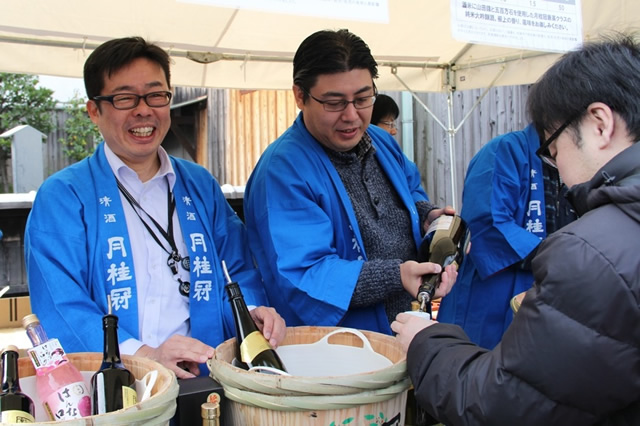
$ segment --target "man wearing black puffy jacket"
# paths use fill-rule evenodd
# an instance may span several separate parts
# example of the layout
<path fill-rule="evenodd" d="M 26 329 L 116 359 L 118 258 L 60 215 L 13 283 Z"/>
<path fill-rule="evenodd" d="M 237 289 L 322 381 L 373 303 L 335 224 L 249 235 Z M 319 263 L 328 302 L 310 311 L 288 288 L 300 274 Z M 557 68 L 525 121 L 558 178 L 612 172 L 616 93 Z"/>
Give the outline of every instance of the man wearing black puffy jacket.
<path fill-rule="evenodd" d="M 629 36 L 620 35 L 615 38 L 587 44 L 580 49 L 566 54 L 533 86 L 528 99 L 529 114 L 543 140 L 537 154 L 545 161 L 556 166 L 564 182 L 570 187 L 569 198 L 580 218 L 543 240 L 532 264 L 535 284 L 528 292 L 510 327 L 494 350 L 489 351 L 472 344 L 460 328 L 454 325 L 429 322 L 401 313 L 391 327 L 408 352 L 408 367 L 418 401 L 431 415 L 448 426 L 461 425 L 640 425 L 640 163 L 640 87 L 640 46 Z"/>

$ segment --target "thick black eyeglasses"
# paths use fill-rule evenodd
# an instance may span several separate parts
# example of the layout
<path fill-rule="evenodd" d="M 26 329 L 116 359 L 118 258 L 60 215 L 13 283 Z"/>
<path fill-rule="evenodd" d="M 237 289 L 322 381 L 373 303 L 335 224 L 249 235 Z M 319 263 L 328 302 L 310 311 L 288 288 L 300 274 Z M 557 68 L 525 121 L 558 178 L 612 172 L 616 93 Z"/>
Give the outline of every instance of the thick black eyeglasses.
<path fill-rule="evenodd" d="M 578 116 L 574 116 L 569 119 L 562 124 L 548 139 L 542 142 L 536 153 L 544 162 L 553 167 L 557 169 L 557 165 L 555 157 L 550 154 L 549 146 L 552 142 L 558 138 L 565 129 L 575 121 Z"/>
<path fill-rule="evenodd" d="M 139 95 L 131 93 L 124 93 L 107 96 L 95 96 L 91 98 L 91 100 L 98 101 L 106 101 L 111 103 L 115 109 L 122 110 L 127 110 L 132 109 L 138 106 L 140 99 L 144 99 L 145 103 L 150 107 L 155 108 L 163 107 L 169 104 L 173 94 L 169 91 L 158 91 L 145 94 L 146 95 Z"/>
<path fill-rule="evenodd" d="M 353 104 L 356 109 L 364 109 L 372 107 L 375 101 L 377 95 L 377 91 L 374 91 L 374 95 L 356 98 L 352 101 L 342 100 L 323 100 L 316 98 L 307 91 L 305 89 L 304 92 L 314 100 L 319 103 L 323 105 L 324 110 L 330 112 L 337 112 L 344 111 L 349 104 Z"/>

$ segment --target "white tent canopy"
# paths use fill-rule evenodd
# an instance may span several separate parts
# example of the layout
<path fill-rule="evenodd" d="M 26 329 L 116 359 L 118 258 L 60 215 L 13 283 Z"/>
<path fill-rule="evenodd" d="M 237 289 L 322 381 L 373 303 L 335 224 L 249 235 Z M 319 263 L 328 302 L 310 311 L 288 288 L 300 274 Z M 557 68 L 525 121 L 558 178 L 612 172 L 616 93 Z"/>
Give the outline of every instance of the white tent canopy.
<path fill-rule="evenodd" d="M 308 17 L 188 3 L 172 0 L 112 0 L 106 3 L 75 0 L 23 0 L 3 2 L 0 17 L 0 71 L 75 77 L 82 77 L 83 62 L 94 47 L 111 38 L 139 35 L 166 48 L 173 58 L 172 85 L 248 89 L 289 89 L 292 84 L 292 57 L 301 41 L 315 30 L 347 28 L 361 37 L 368 43 L 380 65 L 377 86 L 383 90 L 402 90 L 425 91 L 460 90 L 490 86 L 494 80 L 496 85 L 531 84 L 557 58 L 557 54 L 469 44 L 451 39 L 450 6 L 448 0 L 389 0 L 389 23 L 377 23 Z M 595 38 L 603 31 L 636 27 L 640 19 L 640 2 L 636 0 L 582 0 L 584 40 Z"/>
<path fill-rule="evenodd" d="M 331 19 L 198 4 L 177 0 L 113 0 L 101 3 L 82 0 L 23 0 L 3 2 L 0 18 L 0 71 L 73 77 L 81 77 L 84 63 L 91 50 L 108 39 L 137 35 L 166 48 L 172 57 L 172 85 L 202 87 L 246 89 L 289 89 L 292 85 L 292 58 L 301 41 L 317 30 L 346 28 L 366 41 L 379 65 L 379 79 L 375 82 L 380 90 L 422 92 L 447 92 L 450 109 L 452 102 L 452 91 L 533 83 L 558 58 L 559 54 L 475 44 L 454 40 L 451 35 L 450 0 L 388 0 L 389 18 L 387 23 Z M 582 0 L 583 41 L 595 39 L 604 33 L 637 29 L 640 25 L 640 0 Z M 457 205 L 454 138 L 461 124 L 455 125 L 450 110 L 445 126 L 413 93 L 415 97 L 447 133 L 449 141 L 450 180 L 453 206 Z M 575 4 L 575 0 L 534 0 L 539 4 Z"/>

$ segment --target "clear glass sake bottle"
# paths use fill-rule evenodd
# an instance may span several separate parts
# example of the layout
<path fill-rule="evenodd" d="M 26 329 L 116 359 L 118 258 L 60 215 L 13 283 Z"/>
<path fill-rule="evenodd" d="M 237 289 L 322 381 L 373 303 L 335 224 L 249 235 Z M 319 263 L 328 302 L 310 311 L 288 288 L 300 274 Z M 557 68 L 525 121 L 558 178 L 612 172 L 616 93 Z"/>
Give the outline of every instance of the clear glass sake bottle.
<path fill-rule="evenodd" d="M 49 339 L 35 313 L 23 317 L 22 323 L 34 347 L 27 351 L 36 370 L 36 385 L 37 393 L 47 415 L 51 421 L 59 421 L 91 416 L 91 399 L 89 390 L 81 373 L 69 360 L 57 339 Z"/>

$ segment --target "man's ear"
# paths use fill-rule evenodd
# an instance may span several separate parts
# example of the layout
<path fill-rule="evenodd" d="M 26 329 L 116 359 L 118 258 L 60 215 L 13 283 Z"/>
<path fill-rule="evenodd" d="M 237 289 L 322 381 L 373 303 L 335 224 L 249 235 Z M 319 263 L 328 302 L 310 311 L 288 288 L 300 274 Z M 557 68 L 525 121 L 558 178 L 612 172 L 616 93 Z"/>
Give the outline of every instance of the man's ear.
<path fill-rule="evenodd" d="M 87 111 L 90 118 L 94 124 L 98 124 L 97 121 L 99 117 L 100 113 L 100 111 L 99 107 L 96 102 L 92 100 L 88 100 L 86 104 Z"/>
<path fill-rule="evenodd" d="M 609 106 L 601 102 L 594 102 L 587 107 L 587 121 L 590 126 L 588 131 L 593 131 L 596 137 L 599 137 L 601 147 L 602 147 L 610 143 L 614 136 L 615 132 L 616 118 L 614 113 Z"/>
<path fill-rule="evenodd" d="M 303 110 L 304 102 L 304 98 L 305 94 L 303 89 L 297 85 L 293 85 L 292 90 L 293 88 L 294 96 L 298 109 Z"/>

